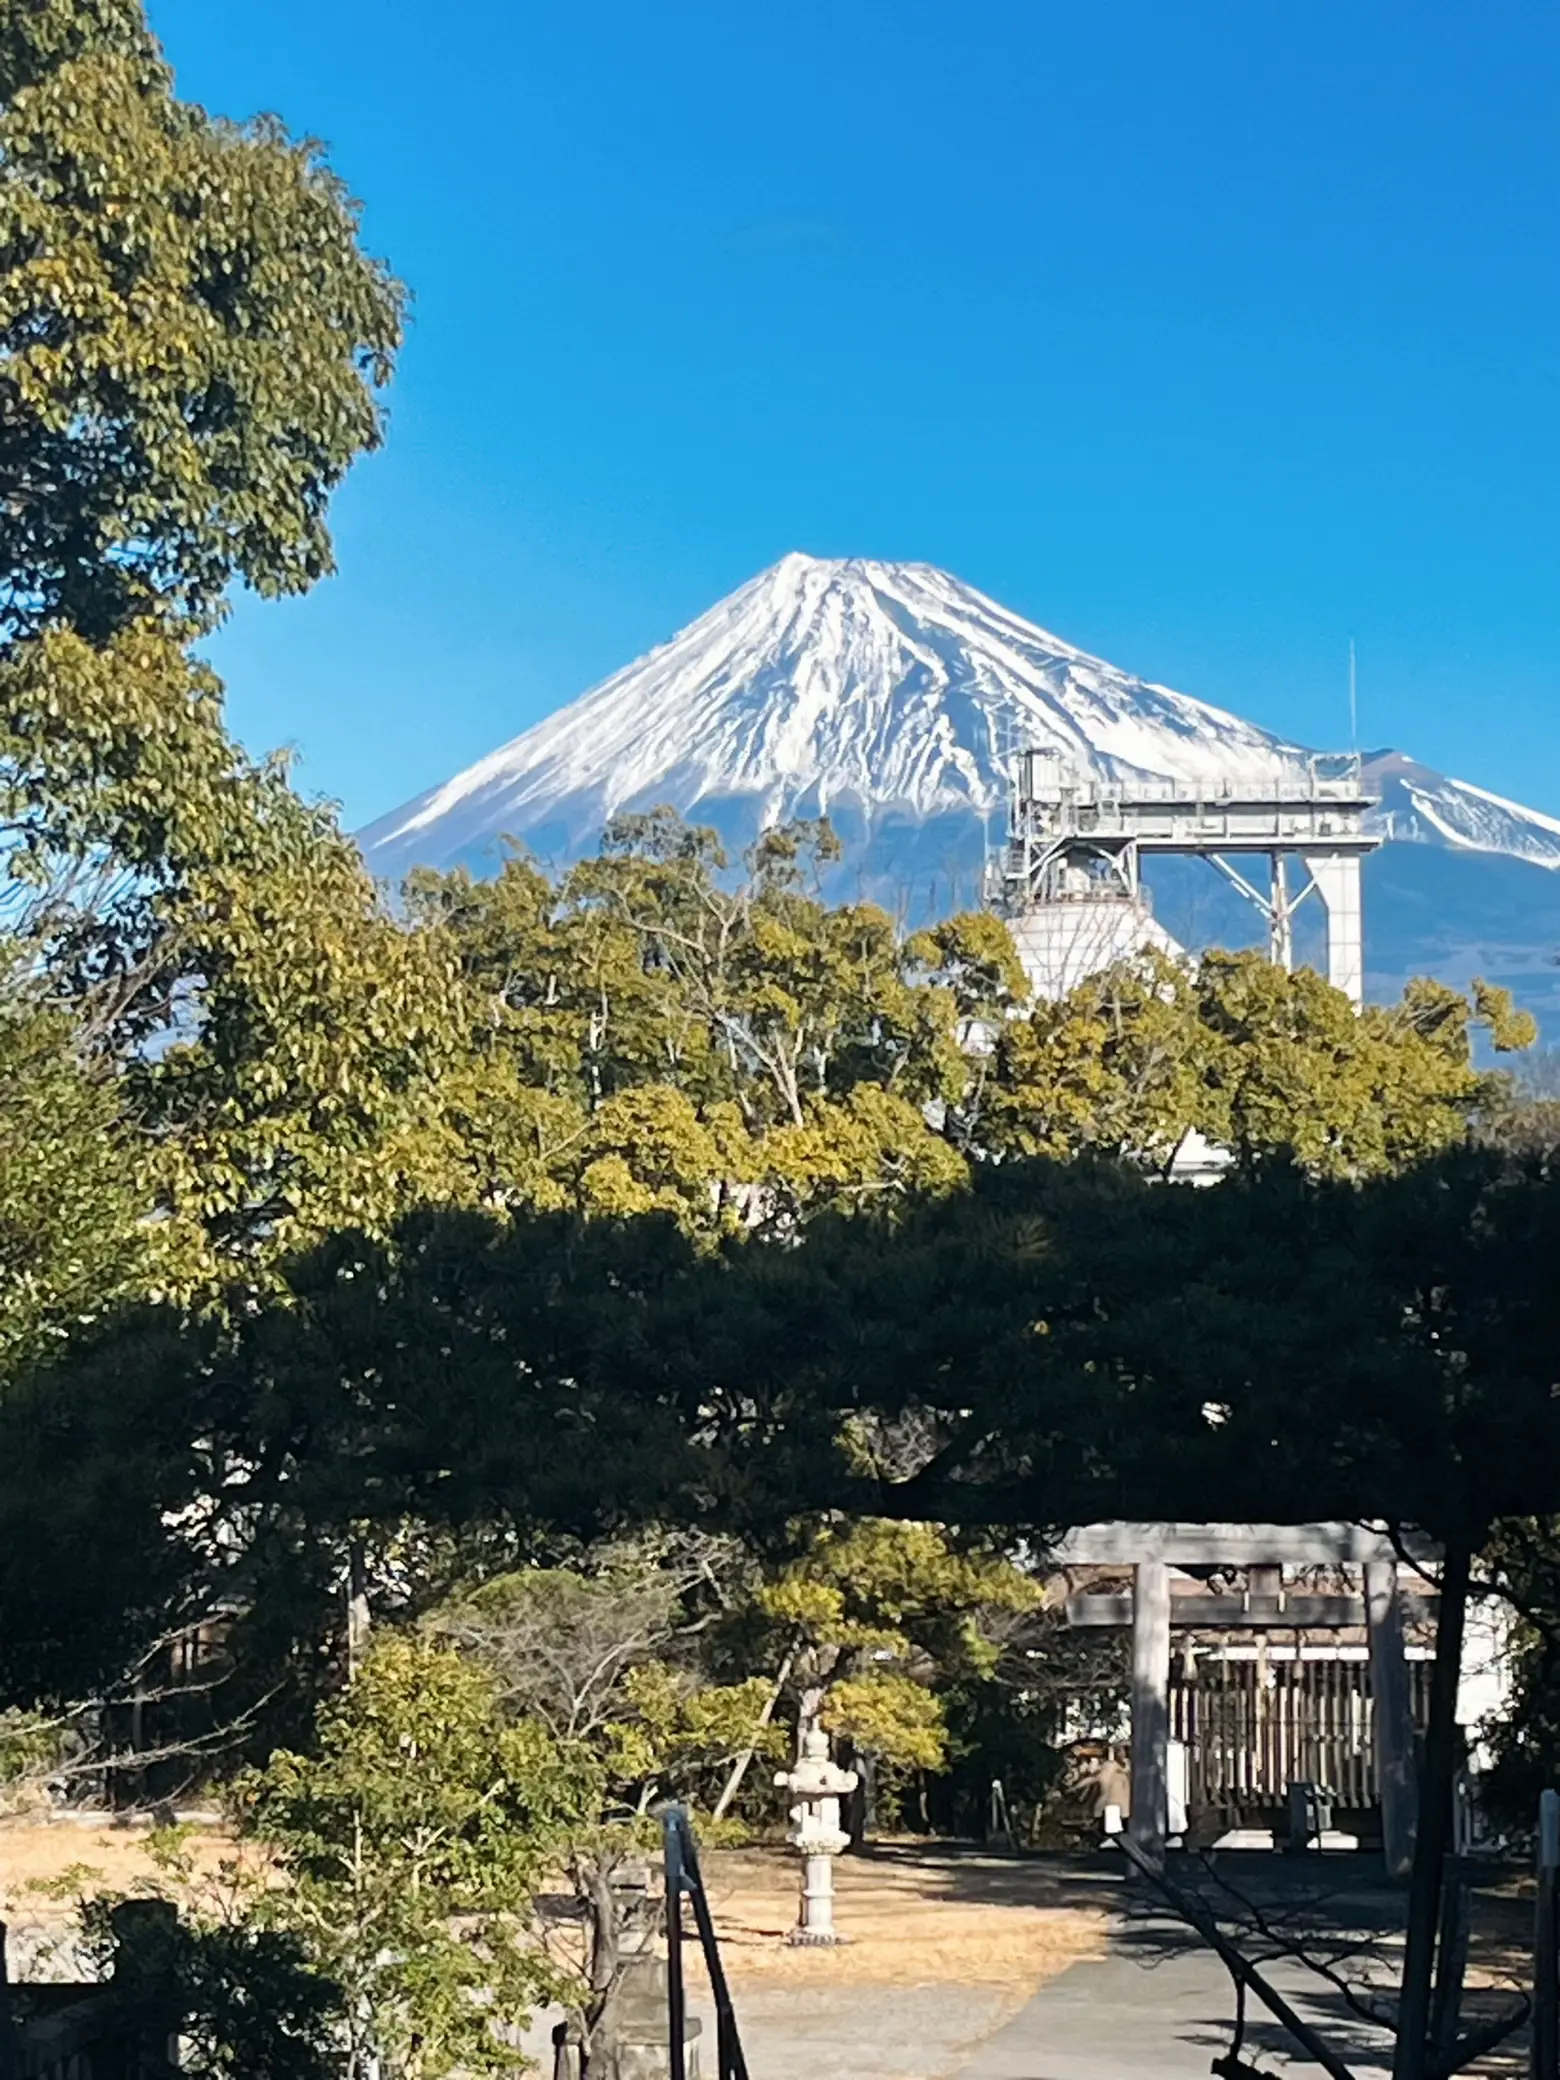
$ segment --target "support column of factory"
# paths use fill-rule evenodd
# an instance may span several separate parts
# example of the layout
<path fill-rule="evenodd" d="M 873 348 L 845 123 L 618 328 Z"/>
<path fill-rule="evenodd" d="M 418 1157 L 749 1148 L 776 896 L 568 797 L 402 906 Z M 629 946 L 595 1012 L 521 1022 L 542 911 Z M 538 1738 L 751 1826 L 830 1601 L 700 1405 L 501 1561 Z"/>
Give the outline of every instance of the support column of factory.
<path fill-rule="evenodd" d="M 1217 853 L 1208 854 L 1211 863 L 1261 914 L 1267 926 L 1269 959 L 1287 972 L 1294 967 L 1294 915 L 1316 885 L 1311 879 L 1292 897 L 1289 892 L 1286 854 L 1275 850 L 1269 857 L 1269 891 L 1267 895 L 1228 859 Z"/>
<path fill-rule="evenodd" d="M 1328 981 L 1358 1005 L 1363 1002 L 1364 981 L 1360 853 L 1305 851 L 1300 854 L 1327 913 Z"/>
<path fill-rule="evenodd" d="M 1288 973 L 1294 966 L 1293 917 L 1296 903 L 1291 903 L 1287 887 L 1287 863 L 1284 854 L 1276 853 L 1271 857 L 1270 868 L 1271 892 L 1269 910 L 1270 959 Z"/>
<path fill-rule="evenodd" d="M 1212 862 L 1261 913 L 1268 927 L 1269 958 L 1287 971 L 1294 966 L 1293 916 L 1313 891 L 1323 903 L 1326 920 L 1328 980 L 1358 1006 L 1363 1000 L 1363 937 L 1360 853 L 1298 853 L 1309 878 L 1293 897 L 1289 893 L 1286 854 L 1276 851 L 1269 856 L 1269 892 L 1265 894 L 1225 858 L 1211 853 Z"/>

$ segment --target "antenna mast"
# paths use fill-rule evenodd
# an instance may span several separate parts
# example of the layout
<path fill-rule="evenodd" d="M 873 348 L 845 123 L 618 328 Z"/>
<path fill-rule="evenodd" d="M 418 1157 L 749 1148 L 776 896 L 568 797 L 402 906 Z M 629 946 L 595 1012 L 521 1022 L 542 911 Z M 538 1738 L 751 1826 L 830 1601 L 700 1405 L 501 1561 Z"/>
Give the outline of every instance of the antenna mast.
<path fill-rule="evenodd" d="M 1357 696 L 1356 647 L 1352 636 L 1349 641 L 1349 685 L 1350 737 L 1351 749 L 1357 752 L 1359 748 L 1358 731 Z"/>

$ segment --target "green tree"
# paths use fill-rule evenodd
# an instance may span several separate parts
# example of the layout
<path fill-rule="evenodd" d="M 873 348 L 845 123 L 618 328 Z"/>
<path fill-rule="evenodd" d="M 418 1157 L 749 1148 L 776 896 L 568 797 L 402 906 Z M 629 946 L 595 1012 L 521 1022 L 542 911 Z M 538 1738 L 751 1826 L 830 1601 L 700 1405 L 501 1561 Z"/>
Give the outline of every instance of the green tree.
<path fill-rule="evenodd" d="M 1054 1002 L 1032 1004 L 1007 926 L 990 915 L 960 917 L 907 937 L 871 905 L 826 906 L 809 885 L 814 860 L 833 856 L 826 825 L 772 831 L 734 873 L 714 836 L 664 810 L 618 820 L 601 852 L 555 882 L 518 856 L 488 885 L 464 873 L 414 875 L 407 896 L 419 924 L 443 937 L 469 986 L 470 1058 L 458 1107 L 482 1202 L 628 1213 L 661 1207 L 706 1236 L 762 1228 L 788 1234 L 825 1209 L 893 1205 L 961 1187 L 973 1162 L 1101 1150 L 1165 1171 L 1194 1133 L 1223 1148 L 1241 1168 L 1282 1157 L 1321 1175 L 1376 1175 L 1456 1142 L 1490 1101 L 1494 1085 L 1472 1060 L 1476 1033 L 1503 1050 L 1527 1046 L 1533 1026 L 1503 992 L 1477 985 L 1471 999 L 1422 981 L 1396 1006 L 1358 1009 L 1314 973 L 1286 974 L 1255 955 L 1208 954 L 1194 968 L 1155 956 L 1117 966 Z"/>
<path fill-rule="evenodd" d="M 127 1083 L 148 1138 L 147 1176 L 166 1221 L 160 1233 L 169 1292 L 210 1291 L 261 1275 L 258 1269 L 342 1228 L 386 1233 L 398 1215 L 423 1202 L 465 1196 L 465 1172 L 444 1116 L 439 1079 L 460 1060 L 457 981 L 436 940 L 403 930 L 382 908 L 358 855 L 327 812 L 302 803 L 277 767 L 237 775 L 223 824 L 167 896 L 168 938 L 179 964 L 163 1046 L 128 1066 Z"/>
<path fill-rule="evenodd" d="M 572 1999 L 589 2072 L 614 2072 L 620 2015 L 631 1866 L 657 1841 L 654 1808 L 671 1797 L 711 1812 L 737 1764 L 781 1751 L 770 1683 L 759 1675 L 724 1681 L 706 1653 L 711 1621 L 746 1570 L 739 1546 L 694 1532 L 652 1533 L 586 1550 L 571 1567 L 535 1567 L 495 1576 L 434 1616 L 433 1625 L 491 1672 L 508 1710 L 540 1726 L 563 1754 L 580 1756 L 580 1781 L 592 1788 L 592 1801 L 571 1826 L 560 1862 L 572 1881 L 587 1937 L 582 1976 Z"/>
<path fill-rule="evenodd" d="M 121 1092 L 79 1059 L 68 1018 L 42 1007 L 26 982 L 0 983 L 0 1381 L 57 1346 L 79 1325 L 100 1316 L 135 1286 L 147 1258 L 136 1148 L 123 1116 Z"/>
<path fill-rule="evenodd" d="M 1529 1047 L 1537 1029 L 1505 991 L 1476 983 L 1471 998 L 1429 981 L 1411 983 L 1399 1005 L 1356 1008 L 1311 969 L 1287 973 L 1258 954 L 1209 952 L 1193 968 L 1157 955 L 1114 967 L 996 1031 L 993 1070 L 981 1087 L 979 1112 L 966 1131 L 990 1153 L 1066 1157 L 1086 1147 L 1122 1154 L 1166 1170 L 1193 1132 L 1227 1150 L 1242 1169 L 1279 1156 L 1321 1176 L 1362 1177 L 1397 1170 L 1458 1142 L 1494 1094 L 1494 1080 L 1473 1062 L 1474 1034 L 1507 1051 Z"/>
<path fill-rule="evenodd" d="M 401 1635 L 377 1643 L 349 1691 L 322 1713 L 315 1755 L 280 1752 L 239 1787 L 244 1833 L 272 1856 L 278 1878 L 258 1911 L 297 1939 L 316 1974 L 338 1990 L 345 2035 L 343 2071 L 348 2080 L 437 2080 L 441 2075 L 513 2072 L 518 2054 L 497 2027 L 523 2028 L 531 2007 L 559 1991 L 559 1978 L 536 1939 L 534 1900 L 547 1866 L 591 1799 L 578 1756 L 561 1753 L 534 1722 L 513 1721 L 501 1713 L 491 1680 L 475 1663 L 430 1643 Z"/>
<path fill-rule="evenodd" d="M 758 1591 L 757 1604 L 779 1634 L 800 1737 L 816 1724 L 849 1740 L 873 1777 L 880 1763 L 897 1772 L 942 1771 L 950 1759 L 946 1695 L 952 1686 L 991 1676 L 998 1665 L 1005 1630 L 1044 1601 L 1042 1587 L 997 1550 L 962 1549 L 937 1525 L 868 1518 L 820 1527 L 801 1556 Z"/>
<path fill-rule="evenodd" d="M 864 904 L 829 908 L 808 889 L 809 862 L 836 849 L 827 826 L 772 831 L 733 877 L 714 836 L 662 810 L 614 824 L 600 854 L 553 883 L 528 861 L 512 857 L 490 885 L 463 873 L 413 875 L 407 893 L 413 917 L 448 941 L 470 988 L 471 1062 L 457 1100 L 484 1204 L 569 1205 L 614 1215 L 663 1209 L 706 1236 L 763 1226 L 790 1228 L 821 1206 L 894 1200 L 962 1183 L 967 1166 L 925 1110 L 962 1092 L 967 1076 L 960 1022 L 1021 985 L 1005 930 L 994 919 L 958 920 L 921 939 L 903 940 L 886 914 Z"/>
<path fill-rule="evenodd" d="M 328 811 L 301 801 L 280 765 L 251 763 L 227 739 L 211 674 L 185 657 L 175 636 L 137 626 L 95 649 L 75 633 L 53 630 L 0 661 L 0 800 L 14 833 L 5 865 L 15 955 L 35 996 L 71 1022 L 73 1049 L 96 1076 L 117 1081 L 119 1114 L 139 1145 L 152 1289 L 211 1293 L 338 1225 L 381 1221 L 462 1179 L 433 1090 L 443 1066 L 459 1058 L 458 978 L 435 937 L 407 932 L 385 913 L 357 854 Z"/>
<path fill-rule="evenodd" d="M 313 145 L 293 143 L 274 120 L 232 125 L 178 99 L 139 0 L 36 0 L 9 11 L 0 40 L 0 499 L 7 518 L 0 600 L 12 642 L 65 626 L 99 646 L 138 622 L 209 626 L 235 575 L 263 593 L 302 591 L 332 566 L 325 503 L 352 460 L 380 437 L 375 387 L 386 379 L 400 333 L 401 291 L 359 248 L 356 209 Z"/>
<path fill-rule="evenodd" d="M 386 1219 L 448 1179 L 425 1089 L 459 1023 L 444 1012 L 452 978 L 429 943 L 392 925 L 330 815 L 298 800 L 279 765 L 253 764 L 226 736 L 218 682 L 186 649 L 219 619 L 235 582 L 267 594 L 302 591 L 332 566 L 326 506 L 345 469 L 382 434 L 378 400 L 401 331 L 400 287 L 359 246 L 357 208 L 312 143 L 294 143 L 273 119 L 234 125 L 178 99 L 139 0 L 32 0 L 0 28 L 0 578 L 0 811 L 6 827 L 0 914 L 45 998 L 72 1019 L 76 1055 L 121 1074 L 120 1116 L 141 1142 L 152 1289 L 212 1294 L 256 1276 L 256 1262 L 347 1221 Z"/>

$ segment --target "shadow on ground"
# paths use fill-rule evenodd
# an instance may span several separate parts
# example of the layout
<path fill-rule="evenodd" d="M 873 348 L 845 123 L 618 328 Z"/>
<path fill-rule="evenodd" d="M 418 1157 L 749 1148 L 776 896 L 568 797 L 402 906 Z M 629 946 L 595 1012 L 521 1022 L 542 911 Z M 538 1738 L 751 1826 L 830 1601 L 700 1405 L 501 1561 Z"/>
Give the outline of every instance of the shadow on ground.
<path fill-rule="evenodd" d="M 1191 2080 L 1232 2047 L 1237 1999 L 1232 1977 L 1217 1956 L 1149 1890 L 1104 1856 L 1038 1860 L 1031 1883 L 1072 1904 L 1091 1898 L 1112 1910 L 1109 1950 L 1102 1963 L 1077 1965 L 1050 1981 L 956 2073 L 983 2080 Z M 1183 1890 L 1196 1893 L 1290 2003 L 1362 2080 L 1383 2080 L 1390 2069 L 1396 1982 L 1401 1963 L 1404 1893 L 1387 1881 L 1379 1859 L 1356 1855 L 1292 1858 L 1270 1853 L 1224 1852 L 1206 1860 L 1173 1856 L 1170 1871 Z M 1492 1866 L 1475 1884 L 1475 1933 L 1466 2020 L 1506 2007 L 1523 1977 L 1522 1925 L 1529 1908 L 1513 1894 L 1512 1873 Z M 1260 2072 L 1316 2072 L 1282 2026 L 1250 1998 L 1240 2051 Z M 1514 2074 L 1526 2069 L 1521 2035 L 1472 2068 L 1476 2075 Z M 997 1872 L 989 1880 L 997 1897 L 1010 1885 L 1023 1894 L 1023 1875 Z M 1325 1967 L 1311 1971 L 1295 1951 Z"/>

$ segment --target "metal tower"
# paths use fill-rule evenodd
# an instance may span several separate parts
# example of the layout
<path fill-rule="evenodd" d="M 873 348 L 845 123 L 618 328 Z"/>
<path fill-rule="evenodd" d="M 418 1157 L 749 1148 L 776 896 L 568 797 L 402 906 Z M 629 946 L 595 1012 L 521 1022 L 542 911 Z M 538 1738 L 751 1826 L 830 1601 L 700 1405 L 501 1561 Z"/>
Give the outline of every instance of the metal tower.
<path fill-rule="evenodd" d="M 1317 755 L 1293 772 L 1234 776 L 1198 782 L 1106 779 L 1071 766 L 1060 753 L 1030 749 L 1017 756 L 1005 851 L 995 863 L 989 892 L 1035 963 L 1051 975 L 1058 991 L 1109 961 L 1147 941 L 1172 944 L 1150 916 L 1140 878 L 1145 853 L 1204 856 L 1257 908 L 1267 922 L 1271 959 L 1287 969 L 1293 965 L 1293 918 L 1313 891 L 1326 911 L 1328 980 L 1359 1005 L 1364 994 L 1360 860 L 1382 842 L 1363 827 L 1375 798 L 1365 792 L 1358 754 Z M 1231 862 L 1256 855 L 1268 860 L 1267 892 Z M 1305 879 L 1296 890 L 1290 886 L 1290 860 L 1297 860 Z"/>

